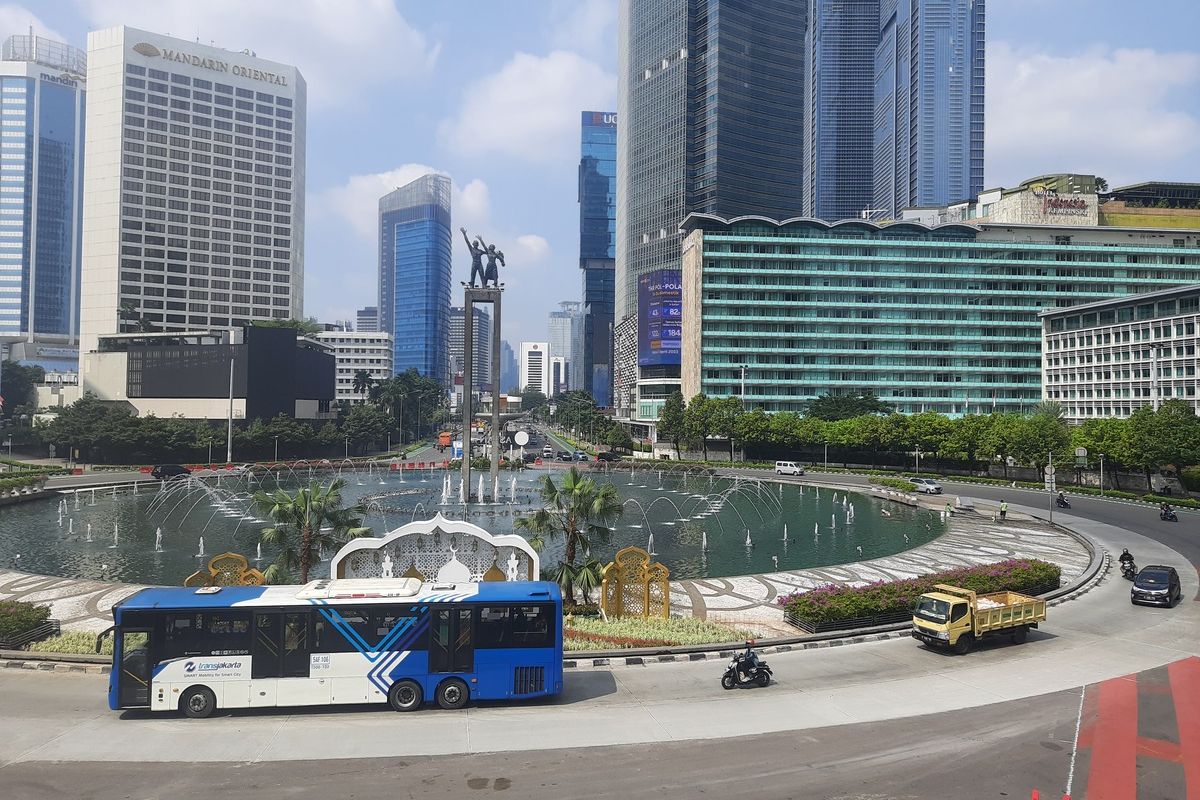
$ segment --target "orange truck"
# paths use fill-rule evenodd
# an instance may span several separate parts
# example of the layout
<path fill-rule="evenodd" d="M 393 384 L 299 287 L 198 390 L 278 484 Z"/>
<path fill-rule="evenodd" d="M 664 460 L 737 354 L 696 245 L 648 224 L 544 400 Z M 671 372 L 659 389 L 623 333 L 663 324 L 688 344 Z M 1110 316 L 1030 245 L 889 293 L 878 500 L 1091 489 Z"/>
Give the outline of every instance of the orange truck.
<path fill-rule="evenodd" d="M 443 431 L 438 434 L 438 445 L 439 449 L 451 447 L 452 442 L 452 434 L 448 431 Z"/>

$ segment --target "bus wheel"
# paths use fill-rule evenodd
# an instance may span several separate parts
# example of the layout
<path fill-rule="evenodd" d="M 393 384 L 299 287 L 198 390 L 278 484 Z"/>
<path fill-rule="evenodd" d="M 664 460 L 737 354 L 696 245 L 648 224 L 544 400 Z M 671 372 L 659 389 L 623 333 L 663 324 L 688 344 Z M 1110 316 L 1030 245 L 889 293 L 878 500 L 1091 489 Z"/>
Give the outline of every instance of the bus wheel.
<path fill-rule="evenodd" d="M 184 692 L 180 702 L 180 706 L 186 716 L 190 718 L 202 719 L 211 716 L 216 706 L 215 696 L 212 691 L 205 687 L 199 686 L 189 688 Z"/>
<path fill-rule="evenodd" d="M 423 695 L 420 685 L 411 680 L 401 680 L 392 685 L 388 695 L 388 701 L 391 708 L 396 711 L 411 711 L 419 709 L 423 702 Z"/>
<path fill-rule="evenodd" d="M 437 689 L 436 698 L 439 705 L 443 708 L 449 710 L 455 710 L 463 708 L 469 699 L 469 691 L 467 686 L 461 679 L 451 678 L 442 682 Z"/>

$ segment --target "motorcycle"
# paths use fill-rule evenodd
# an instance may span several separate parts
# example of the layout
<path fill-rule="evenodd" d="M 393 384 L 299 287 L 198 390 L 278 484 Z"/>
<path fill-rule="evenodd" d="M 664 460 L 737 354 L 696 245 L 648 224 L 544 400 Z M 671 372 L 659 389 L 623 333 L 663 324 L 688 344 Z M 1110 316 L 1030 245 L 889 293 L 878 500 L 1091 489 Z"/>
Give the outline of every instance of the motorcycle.
<path fill-rule="evenodd" d="M 1070 509 L 1071 505 L 1069 501 L 1064 498 L 1060 497 L 1056 499 L 1056 504 L 1059 508 Z"/>
<path fill-rule="evenodd" d="M 1131 581 L 1135 579 L 1138 572 L 1136 565 L 1132 560 L 1121 562 L 1121 569 L 1122 577 Z"/>
<path fill-rule="evenodd" d="M 756 685 L 763 687 L 769 686 L 773 672 L 767 663 L 759 658 L 748 646 L 746 651 L 734 655 L 721 680 L 721 684 L 724 689 L 729 690 L 739 686 Z"/>
<path fill-rule="evenodd" d="M 1160 521 L 1166 521 L 1177 522 L 1178 520 L 1177 514 L 1172 510 L 1170 511 L 1160 511 Z"/>

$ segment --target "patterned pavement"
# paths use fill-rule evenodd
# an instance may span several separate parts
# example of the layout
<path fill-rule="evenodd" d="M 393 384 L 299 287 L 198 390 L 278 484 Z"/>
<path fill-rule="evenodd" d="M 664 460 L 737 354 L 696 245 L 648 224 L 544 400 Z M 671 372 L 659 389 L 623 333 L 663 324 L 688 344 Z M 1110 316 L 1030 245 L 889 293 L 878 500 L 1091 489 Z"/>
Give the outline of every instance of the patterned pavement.
<path fill-rule="evenodd" d="M 732 577 L 682 580 L 671 583 L 672 613 L 741 624 L 768 633 L 795 635 L 795 629 L 783 622 L 783 609 L 775 603 L 778 596 L 830 584 L 863 585 L 876 581 L 909 578 L 963 566 L 974 566 L 1014 558 L 1038 558 L 1061 566 L 1065 584 L 1084 574 L 1090 562 L 1090 553 L 1078 540 L 1056 528 L 1022 515 L 1010 513 L 1007 523 L 992 522 L 990 507 L 977 510 L 955 513 L 947 533 L 922 546 L 887 557 L 834 566 Z M 943 497 L 930 503 L 931 507 L 945 502 Z"/>

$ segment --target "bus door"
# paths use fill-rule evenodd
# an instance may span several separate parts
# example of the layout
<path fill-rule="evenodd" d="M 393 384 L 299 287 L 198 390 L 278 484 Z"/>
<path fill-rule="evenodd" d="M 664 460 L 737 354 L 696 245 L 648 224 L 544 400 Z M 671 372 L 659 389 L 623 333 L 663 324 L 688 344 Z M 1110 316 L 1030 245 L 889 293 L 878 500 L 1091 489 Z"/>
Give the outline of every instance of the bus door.
<path fill-rule="evenodd" d="M 474 673 L 473 609 L 469 607 L 450 607 L 448 608 L 435 608 L 432 613 L 429 653 L 429 673 Z"/>
<path fill-rule="evenodd" d="M 254 636 L 252 648 L 252 679 L 296 678 L 308 680 L 290 681 L 256 682 L 251 690 L 250 706 L 292 705 L 329 702 L 328 689 L 320 690 L 326 683 L 325 679 L 313 680 L 310 676 L 309 612 L 255 612 L 254 617 Z"/>
<path fill-rule="evenodd" d="M 120 658 L 120 670 L 118 678 L 118 698 L 120 707 L 148 707 L 150 703 L 149 688 L 152 664 L 149 656 L 151 631 L 147 629 L 120 629 L 118 643 Z"/>

